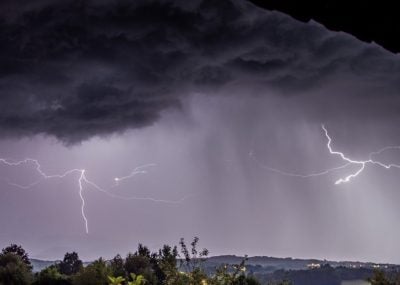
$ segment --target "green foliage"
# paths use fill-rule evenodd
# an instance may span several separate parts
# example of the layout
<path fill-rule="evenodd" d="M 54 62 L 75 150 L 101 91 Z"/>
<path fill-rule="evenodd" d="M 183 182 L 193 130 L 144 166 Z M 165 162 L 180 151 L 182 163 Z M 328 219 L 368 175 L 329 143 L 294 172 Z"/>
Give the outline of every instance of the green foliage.
<path fill-rule="evenodd" d="M 131 273 L 139 274 L 143 274 L 149 271 L 150 271 L 150 258 L 146 256 L 143 256 L 135 254 L 129 253 L 126 258 L 124 267 L 126 272 Z"/>
<path fill-rule="evenodd" d="M 126 275 L 124 265 L 124 260 L 118 253 L 111 261 L 110 259 L 110 264 L 109 266 L 113 276 L 119 276 L 126 277 Z"/>
<path fill-rule="evenodd" d="M 20 256 L 13 253 L 2 253 L 0 256 L 0 284 L 7 285 L 26 285 L 31 284 L 32 278 L 31 270 L 28 266 Z"/>
<path fill-rule="evenodd" d="M 240 264 L 236 265 L 229 265 L 227 264 L 222 266 L 216 270 L 216 274 L 211 278 L 209 284 L 216 285 L 258 285 L 260 284 L 254 277 L 245 275 L 246 268 L 245 263 L 247 260 L 247 255 Z"/>
<path fill-rule="evenodd" d="M 46 268 L 36 275 L 36 279 L 34 283 L 32 284 L 37 285 L 70 285 L 71 281 L 69 277 L 59 272 L 57 266 L 53 265 L 51 266 Z"/>
<path fill-rule="evenodd" d="M 183 256 L 181 258 L 182 264 L 180 265 L 184 265 L 186 270 L 189 272 L 195 271 L 195 269 L 200 269 L 203 263 L 208 255 L 208 250 L 204 248 L 199 252 L 197 248 L 197 245 L 199 241 L 199 237 L 194 237 L 193 241 L 190 243 L 191 247 L 190 252 L 183 238 L 181 238 L 179 243 L 181 248 L 181 252 Z"/>
<path fill-rule="evenodd" d="M 208 277 L 204 269 L 204 262 L 208 254 L 208 249 L 197 250 L 199 240 L 196 236 L 188 247 L 182 238 L 179 243 L 180 252 L 176 246 L 165 245 L 157 252 L 152 254 L 147 247 L 140 244 L 136 252 L 128 254 L 125 259 L 118 255 L 107 262 L 101 258 L 85 267 L 76 252 L 66 253 L 63 260 L 58 264 L 50 266 L 35 274 L 34 282 L 32 284 L 32 275 L 27 253 L 20 246 L 12 245 L 4 249 L 0 256 L 0 285 L 260 285 L 255 278 L 245 275 L 245 259 L 240 265 L 227 265 L 218 269 L 214 276 Z"/>
<path fill-rule="evenodd" d="M 143 275 L 136 275 L 133 273 L 131 273 L 130 276 L 131 281 L 127 281 L 127 283 L 123 283 L 127 280 L 121 276 L 116 277 L 108 276 L 109 284 L 110 285 L 120 285 L 124 284 L 131 285 L 144 285 L 146 282 L 146 280 Z"/>
<path fill-rule="evenodd" d="M 108 285 L 108 278 L 111 272 L 105 261 L 101 258 L 100 258 L 89 265 L 81 268 L 79 272 L 73 277 L 73 285 Z"/>
<path fill-rule="evenodd" d="M 169 254 L 170 264 L 169 271 L 166 272 L 166 277 L 165 284 L 170 285 L 182 285 L 186 284 L 199 285 L 207 284 L 207 276 L 203 269 L 203 262 L 205 261 L 208 254 L 208 250 L 204 249 L 199 252 L 197 246 L 199 240 L 196 236 L 190 244 L 190 250 L 182 237 L 179 243 L 180 245 L 180 251 L 183 256 L 179 256 L 176 248 L 171 252 Z M 176 266 L 176 258 L 177 256 L 181 257 L 180 261 L 181 261 L 180 267 L 181 267 L 186 271 L 182 272 L 176 270 L 171 270 L 174 263 L 174 261 Z M 169 255 L 165 255 L 166 257 Z"/>
<path fill-rule="evenodd" d="M 78 255 L 75 251 L 71 253 L 66 253 L 63 260 L 58 265 L 58 269 L 60 273 L 67 275 L 71 275 L 75 274 L 81 270 L 83 266 L 83 264 Z"/>
<path fill-rule="evenodd" d="M 130 276 L 132 280 L 133 281 L 128 281 L 128 285 L 144 285 L 146 282 L 146 280 L 143 275 L 136 275 L 133 273 L 131 273 Z"/>
<path fill-rule="evenodd" d="M 122 284 L 125 280 L 126 279 L 121 276 L 116 277 L 108 276 L 109 281 L 109 285 L 122 285 Z"/>
<path fill-rule="evenodd" d="M 397 285 L 393 282 L 390 282 L 383 271 L 380 270 L 376 270 L 374 273 L 373 277 L 368 279 L 368 280 L 371 284 L 372 285 Z"/>
<path fill-rule="evenodd" d="M 20 246 L 15 244 L 11 244 L 11 245 L 2 249 L 2 254 L 12 253 L 13 254 L 18 255 L 27 266 L 30 270 L 32 270 L 32 266 L 28 255 L 24 249 Z"/>
<path fill-rule="evenodd" d="M 148 248 L 140 244 L 139 243 L 138 250 L 134 254 L 130 253 L 127 256 L 125 260 L 124 267 L 127 274 L 131 274 L 132 273 L 136 275 L 143 275 L 149 285 L 154 285 L 159 284 L 156 274 L 155 274 L 153 258 Z"/>
<path fill-rule="evenodd" d="M 172 278 L 172 276 L 176 275 L 178 271 L 177 266 L 178 251 L 176 246 L 172 248 L 172 247 L 168 245 L 164 245 L 162 249 L 159 250 L 158 255 L 153 256 L 153 263 L 157 264 L 154 266 L 155 272 L 160 284 L 165 284 L 163 283 L 170 284 L 165 280 L 168 278 Z"/>

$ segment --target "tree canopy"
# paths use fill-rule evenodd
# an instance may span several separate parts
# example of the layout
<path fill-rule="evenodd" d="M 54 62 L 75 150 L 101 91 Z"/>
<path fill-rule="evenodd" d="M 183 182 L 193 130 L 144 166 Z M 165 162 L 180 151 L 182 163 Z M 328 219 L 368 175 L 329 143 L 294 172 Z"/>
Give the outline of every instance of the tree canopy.
<path fill-rule="evenodd" d="M 63 260 L 58 264 L 58 268 L 61 274 L 70 275 L 71 275 L 75 274 L 79 272 L 83 266 L 82 262 L 79 258 L 78 253 L 74 252 L 70 253 L 66 253 Z"/>
<path fill-rule="evenodd" d="M 20 257 L 22 261 L 26 264 L 29 269 L 32 269 L 32 266 L 28 255 L 24 249 L 23 250 L 22 246 L 16 244 L 12 244 L 2 249 L 2 254 L 6 254 L 9 253 L 14 254 Z"/>
<path fill-rule="evenodd" d="M 4 249 L 0 256 L 0 285 L 130 285 L 247 285 L 259 285 L 258 281 L 251 276 L 247 276 L 243 270 L 245 261 L 240 264 L 231 267 L 234 271 L 221 269 L 209 275 L 205 272 L 203 264 L 208 254 L 208 249 L 198 249 L 199 239 L 196 237 L 187 245 L 184 239 L 180 240 L 179 247 L 166 245 L 154 253 L 147 247 L 139 243 L 136 252 L 127 254 L 125 258 L 118 254 L 113 259 L 106 261 L 102 257 L 84 266 L 76 252 L 67 252 L 61 262 L 52 265 L 33 275 L 31 271 L 31 267 L 28 256 L 21 246 L 12 245 Z"/>

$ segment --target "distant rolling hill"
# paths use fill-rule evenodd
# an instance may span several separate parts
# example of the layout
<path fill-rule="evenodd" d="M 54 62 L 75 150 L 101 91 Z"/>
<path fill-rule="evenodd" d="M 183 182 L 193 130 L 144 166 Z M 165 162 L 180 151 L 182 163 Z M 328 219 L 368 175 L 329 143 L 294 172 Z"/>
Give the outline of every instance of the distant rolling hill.
<path fill-rule="evenodd" d="M 33 266 L 33 270 L 34 272 L 38 272 L 44 269 L 45 268 L 50 266 L 54 264 L 59 261 L 51 261 L 35 259 L 30 259 L 31 263 Z"/>
<path fill-rule="evenodd" d="M 339 261 L 332 261 L 312 259 L 282 258 L 263 256 L 256 256 L 248 258 L 245 264 L 247 274 L 253 275 L 263 283 L 261 284 L 267 284 L 279 280 L 292 280 L 295 285 L 364 285 L 369 284 L 365 280 L 372 275 L 375 269 L 400 271 L 400 266 L 393 264 L 380 264 L 369 262 Z M 213 274 L 217 268 L 223 265 L 241 264 L 245 257 L 232 255 L 222 255 L 220 256 L 214 256 L 207 258 L 203 265 L 205 271 L 209 274 Z M 35 259 L 31 259 L 35 273 L 39 271 L 59 261 L 48 261 Z M 91 262 L 84 262 L 85 266 Z"/>
<path fill-rule="evenodd" d="M 316 266 L 324 264 L 329 264 L 333 267 L 337 267 L 341 266 L 349 268 L 380 268 L 385 269 L 392 268 L 396 268 L 400 269 L 400 265 L 390 264 L 381 264 L 369 262 L 341 261 L 333 261 L 313 259 L 300 259 L 288 257 L 287 258 L 283 258 L 264 256 L 255 256 L 247 258 L 246 265 L 251 266 L 256 266 L 260 267 L 266 271 L 272 271 L 281 269 L 288 270 L 298 270 L 307 269 L 311 266 Z M 219 256 L 214 256 L 207 258 L 205 265 L 208 267 L 217 267 L 223 264 L 239 264 L 244 258 L 243 256 L 229 255 L 221 255 Z M 32 264 L 35 272 L 39 271 L 60 261 L 54 261 L 35 259 L 31 259 Z M 91 262 L 84 262 L 87 264 Z"/>

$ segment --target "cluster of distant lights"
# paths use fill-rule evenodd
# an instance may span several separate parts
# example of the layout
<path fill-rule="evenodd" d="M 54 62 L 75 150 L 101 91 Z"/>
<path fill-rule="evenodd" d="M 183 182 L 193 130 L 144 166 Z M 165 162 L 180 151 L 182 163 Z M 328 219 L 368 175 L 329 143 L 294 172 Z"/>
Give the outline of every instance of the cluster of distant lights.
<path fill-rule="evenodd" d="M 28 158 L 18 161 L 9 160 L 11 159 L 0 158 L 0 163 L 12 167 L 17 167 L 26 164 L 33 165 L 35 170 L 40 176 L 40 178 L 28 184 L 24 185 L 9 181 L 6 181 L 9 185 L 23 189 L 29 189 L 34 187 L 45 180 L 52 179 L 62 179 L 70 175 L 75 174 L 79 175 L 77 180 L 79 191 L 79 196 L 81 200 L 81 214 L 84 224 L 86 233 L 89 233 L 88 220 L 85 211 L 85 206 L 86 202 L 83 195 L 84 185 L 89 186 L 95 190 L 114 198 L 126 200 L 148 200 L 153 202 L 166 203 L 180 203 L 187 197 L 177 200 L 165 200 L 148 197 L 131 196 L 127 197 L 118 195 L 100 186 L 87 178 L 85 169 L 81 169 L 77 168 L 68 170 L 63 173 L 50 175 L 43 171 L 40 163 L 37 159 Z M 314 173 L 306 174 L 291 173 L 267 166 L 261 163 L 256 157 L 253 152 L 249 153 L 250 157 L 262 168 L 282 175 L 294 177 L 308 178 L 325 175 L 340 169 L 344 169 L 351 165 L 358 166 L 357 170 L 344 177 L 338 179 L 335 183 L 336 185 L 349 182 L 353 179 L 360 175 L 367 165 L 376 165 L 386 169 L 395 168 L 400 168 L 400 165 L 394 164 L 387 164 L 373 158 L 388 150 L 400 150 L 400 146 L 388 146 L 381 149 L 368 155 L 368 159 L 364 160 L 355 160 L 350 158 L 343 153 L 332 148 L 332 140 L 326 127 L 323 124 L 321 127 L 327 140 L 327 148 L 330 154 L 339 156 L 344 161 L 343 165 Z M 147 173 L 147 169 L 157 165 L 153 163 L 140 166 L 133 169 L 128 175 L 114 178 L 114 185 L 110 188 L 118 187 L 123 181 L 131 178 L 137 175 Z"/>
<path fill-rule="evenodd" d="M 282 175 L 294 177 L 304 178 L 308 178 L 326 175 L 337 170 L 344 169 L 351 165 L 358 166 L 357 170 L 335 181 L 336 186 L 337 185 L 349 182 L 353 179 L 360 175 L 367 166 L 368 165 L 376 165 L 382 167 L 386 169 L 395 168 L 400 168 L 400 165 L 391 163 L 392 164 L 388 164 L 373 158 L 389 150 L 400 150 L 400 146 L 387 146 L 369 154 L 368 159 L 362 160 L 355 160 L 350 158 L 342 152 L 332 149 L 332 140 L 330 136 L 326 127 L 323 124 L 321 127 L 327 140 L 327 148 L 330 154 L 339 156 L 344 162 L 344 164 L 337 167 L 332 168 L 312 173 L 306 174 L 301 174 L 288 172 L 278 169 L 270 167 L 260 162 L 256 157 L 252 151 L 248 155 L 262 168 L 272 172 L 278 173 Z"/>
<path fill-rule="evenodd" d="M 17 167 L 26 164 L 30 164 L 34 166 L 35 171 L 39 174 L 40 178 L 28 184 L 24 185 L 9 181 L 5 181 L 10 185 L 22 189 L 31 189 L 45 180 L 52 179 L 61 179 L 73 174 L 78 174 L 78 180 L 77 180 L 79 191 L 79 196 L 81 200 L 81 215 L 84 222 L 85 231 L 88 235 L 89 231 L 88 219 L 85 212 L 85 206 L 86 202 L 83 193 L 85 184 L 100 192 L 109 196 L 109 197 L 127 200 L 146 200 L 154 202 L 175 204 L 183 201 L 186 197 L 179 200 L 166 200 L 149 197 L 127 196 L 129 197 L 118 195 L 100 186 L 87 178 L 85 169 L 71 169 L 59 174 L 54 174 L 50 175 L 43 171 L 40 163 L 37 159 L 27 158 L 19 161 L 15 161 L 8 159 L 0 158 L 0 163 L 12 167 Z M 118 187 L 122 181 L 129 179 L 140 174 L 145 174 L 148 172 L 148 168 L 156 166 L 153 162 L 145 165 L 139 166 L 133 169 L 129 175 L 114 178 L 115 183 L 111 188 Z"/>

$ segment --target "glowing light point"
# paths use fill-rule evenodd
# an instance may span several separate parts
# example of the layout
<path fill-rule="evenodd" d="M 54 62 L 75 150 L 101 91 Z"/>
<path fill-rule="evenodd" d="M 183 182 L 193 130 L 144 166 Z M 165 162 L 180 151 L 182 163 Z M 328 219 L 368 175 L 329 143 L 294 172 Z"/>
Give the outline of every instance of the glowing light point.
<path fill-rule="evenodd" d="M 135 168 L 129 175 L 121 177 L 115 177 L 114 180 L 116 185 L 114 186 L 118 186 L 120 181 L 121 181 L 132 178 L 132 177 L 137 175 L 140 174 L 146 174 L 147 172 L 145 169 L 145 168 L 157 166 L 156 165 L 155 163 L 150 163 L 148 164 L 142 165 Z"/>

